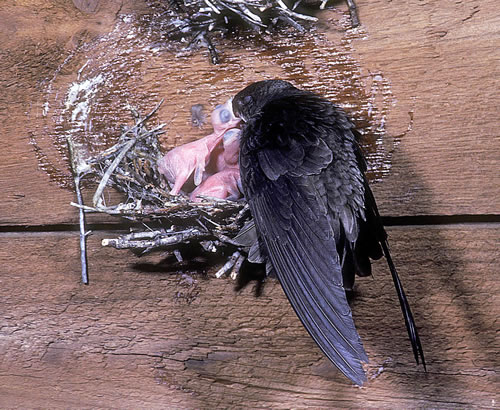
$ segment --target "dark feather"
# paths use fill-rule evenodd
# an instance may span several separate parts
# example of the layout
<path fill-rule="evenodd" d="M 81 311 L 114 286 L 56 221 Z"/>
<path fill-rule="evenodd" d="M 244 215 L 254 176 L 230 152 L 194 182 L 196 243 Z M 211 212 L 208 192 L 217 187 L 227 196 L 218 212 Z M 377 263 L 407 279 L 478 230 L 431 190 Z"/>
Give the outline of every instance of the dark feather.
<path fill-rule="evenodd" d="M 368 189 L 366 197 L 368 206 L 371 208 L 375 220 L 378 224 L 379 237 L 378 237 L 381 248 L 388 264 L 398 297 L 408 333 L 415 359 L 417 364 L 421 361 L 425 371 L 426 369 L 426 364 L 422 346 L 415 323 L 411 309 L 401 282 L 390 253 L 387 239 L 387 235 L 382 225 L 380 216 L 372 192 Z"/>
<path fill-rule="evenodd" d="M 287 82 L 272 80 L 252 84 L 237 95 L 232 103 L 236 114 L 244 120 L 240 142 L 240 169 L 243 188 L 253 216 L 259 242 L 258 246 L 251 246 L 253 259 L 260 259 L 264 254 L 269 259 L 294 309 L 308 331 L 331 361 L 348 377 L 357 384 L 362 384 L 366 378 L 360 362 L 368 360 L 354 325 L 344 289 L 353 287 L 355 273 L 364 276 L 371 274 L 370 258 L 379 259 L 383 252 L 389 263 L 417 359 L 423 354 L 409 306 L 388 252 L 385 233 L 371 192 L 364 175 L 366 165 L 356 141 L 356 132 L 343 111 L 333 104 L 314 94 L 299 90 Z"/>

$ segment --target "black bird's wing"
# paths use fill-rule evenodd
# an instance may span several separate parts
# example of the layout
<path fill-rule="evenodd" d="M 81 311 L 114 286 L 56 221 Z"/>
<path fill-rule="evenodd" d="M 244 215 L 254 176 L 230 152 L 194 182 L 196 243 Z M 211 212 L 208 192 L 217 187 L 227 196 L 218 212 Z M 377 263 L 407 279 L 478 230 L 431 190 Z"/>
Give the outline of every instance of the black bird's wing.
<path fill-rule="evenodd" d="M 328 358 L 351 380 L 360 385 L 366 380 L 361 361 L 368 361 L 354 324 L 343 286 L 342 261 L 337 249 L 340 243 L 355 243 L 359 233 L 359 220 L 364 219 L 364 177 L 359 165 L 350 123 L 334 105 L 307 93 L 271 100 L 258 114 L 243 126 L 240 155 L 240 168 L 244 190 L 261 240 L 287 296 L 301 321 Z"/>

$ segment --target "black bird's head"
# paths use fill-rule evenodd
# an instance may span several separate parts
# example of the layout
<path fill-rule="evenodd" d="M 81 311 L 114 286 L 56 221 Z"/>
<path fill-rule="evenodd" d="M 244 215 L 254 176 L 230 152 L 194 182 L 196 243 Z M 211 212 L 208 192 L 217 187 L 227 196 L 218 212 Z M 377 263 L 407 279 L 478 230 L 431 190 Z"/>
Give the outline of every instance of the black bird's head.
<path fill-rule="evenodd" d="M 233 98 L 232 105 L 233 111 L 235 116 L 246 122 L 251 118 L 260 112 L 264 105 L 273 100 L 274 98 L 282 96 L 297 89 L 291 83 L 281 80 L 266 80 L 253 83 L 242 90 Z"/>

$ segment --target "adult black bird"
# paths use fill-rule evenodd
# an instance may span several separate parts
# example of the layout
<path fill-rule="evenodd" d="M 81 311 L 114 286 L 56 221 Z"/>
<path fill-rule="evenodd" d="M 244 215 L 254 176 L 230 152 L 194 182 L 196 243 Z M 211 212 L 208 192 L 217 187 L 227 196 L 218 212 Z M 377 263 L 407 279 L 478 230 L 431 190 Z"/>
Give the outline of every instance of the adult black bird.
<path fill-rule="evenodd" d="M 361 362 L 369 361 L 354 325 L 344 289 L 352 288 L 355 273 L 363 277 L 371 274 L 370 259 L 378 259 L 385 255 L 394 281 L 417 364 L 420 356 L 425 368 L 424 355 L 409 305 L 389 252 L 386 233 L 382 224 L 373 195 L 365 178 L 366 164 L 356 140 L 358 134 L 342 109 L 316 94 L 298 89 L 286 81 L 268 80 L 251 84 L 236 95 L 232 104 L 234 114 L 244 122 L 240 139 L 240 159 L 241 183 L 253 217 L 259 240 L 250 251 L 252 255 L 266 255 L 295 311 L 308 331 L 329 359 L 354 383 L 362 385 L 366 378 Z"/>

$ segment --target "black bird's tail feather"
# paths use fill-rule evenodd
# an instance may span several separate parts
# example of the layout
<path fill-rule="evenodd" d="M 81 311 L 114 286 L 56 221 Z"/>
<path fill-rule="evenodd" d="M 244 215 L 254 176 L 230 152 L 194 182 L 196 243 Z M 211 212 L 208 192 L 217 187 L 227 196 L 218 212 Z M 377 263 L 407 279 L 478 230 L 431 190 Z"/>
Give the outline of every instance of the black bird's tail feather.
<path fill-rule="evenodd" d="M 411 309 L 398 274 L 395 267 L 390 254 L 388 244 L 386 240 L 381 241 L 382 248 L 389 267 L 398 296 L 401 308 L 412 347 L 416 363 L 419 364 L 419 358 L 421 359 L 425 372 L 426 370 L 426 365 L 422 347 Z"/>

